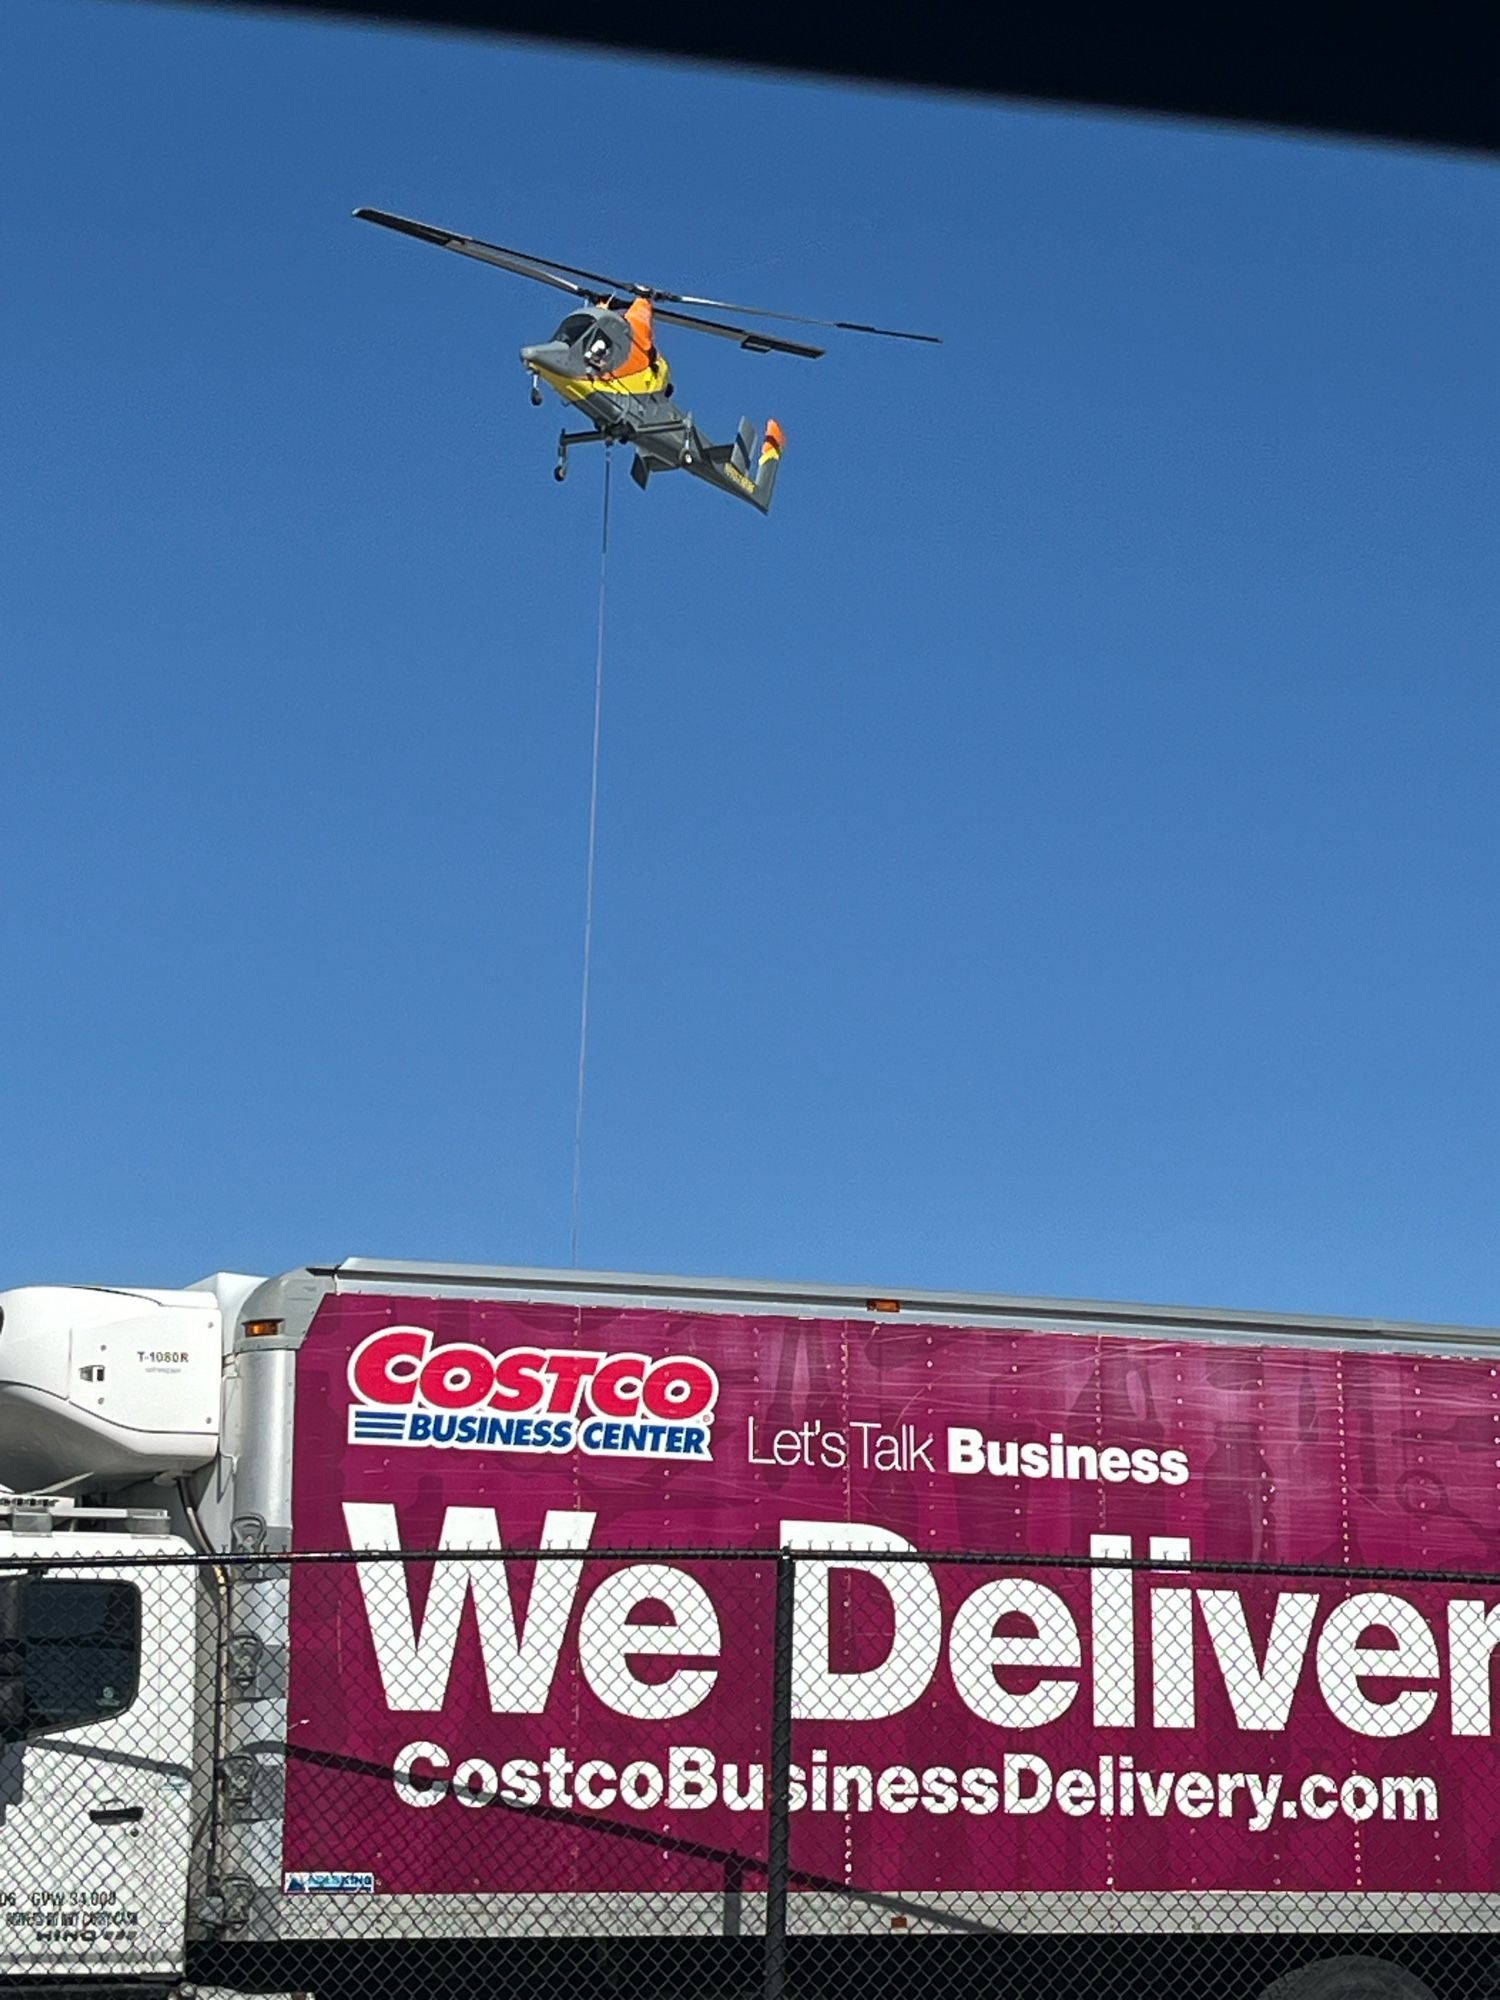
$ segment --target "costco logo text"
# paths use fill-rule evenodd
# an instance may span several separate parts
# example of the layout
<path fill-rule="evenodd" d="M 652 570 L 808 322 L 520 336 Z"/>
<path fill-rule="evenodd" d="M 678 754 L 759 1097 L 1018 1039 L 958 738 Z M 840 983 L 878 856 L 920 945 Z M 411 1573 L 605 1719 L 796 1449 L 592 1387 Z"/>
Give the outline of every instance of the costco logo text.
<path fill-rule="evenodd" d="M 437 1343 L 429 1329 L 397 1324 L 364 1338 L 349 1359 L 348 1383 L 355 1400 L 349 1411 L 348 1442 L 374 1446 L 419 1446 L 555 1454 L 577 1450 L 595 1456 L 711 1458 L 710 1433 L 720 1384 L 712 1367 L 694 1357 L 514 1347 L 497 1354 L 468 1342 Z"/>

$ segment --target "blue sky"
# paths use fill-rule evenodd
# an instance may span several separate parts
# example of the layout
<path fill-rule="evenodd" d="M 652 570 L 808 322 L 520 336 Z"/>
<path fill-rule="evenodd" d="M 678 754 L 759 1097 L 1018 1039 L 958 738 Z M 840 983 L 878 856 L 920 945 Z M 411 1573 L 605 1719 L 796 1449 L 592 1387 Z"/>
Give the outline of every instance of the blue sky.
<path fill-rule="evenodd" d="M 549 1264 L 567 1261 L 601 464 L 581 455 L 565 488 L 549 477 L 559 409 L 531 410 L 515 350 L 552 329 L 553 295 L 351 221 L 363 203 L 681 288 L 943 333 L 941 350 L 846 339 L 815 366 L 679 335 L 669 348 L 682 399 L 713 433 L 775 413 L 790 442 L 769 520 L 683 479 L 638 494 L 616 470 L 581 1262 L 595 1266 L 1500 1322 L 1497 743 L 1500 272 L 1495 169 L 1443 156 L 775 81 L 413 33 L 86 0 L 13 0 L 0 14 L 0 266 L 5 274 L 0 551 L 1 1281 L 184 1281 L 214 1267 L 272 1270 L 348 1254 Z"/>

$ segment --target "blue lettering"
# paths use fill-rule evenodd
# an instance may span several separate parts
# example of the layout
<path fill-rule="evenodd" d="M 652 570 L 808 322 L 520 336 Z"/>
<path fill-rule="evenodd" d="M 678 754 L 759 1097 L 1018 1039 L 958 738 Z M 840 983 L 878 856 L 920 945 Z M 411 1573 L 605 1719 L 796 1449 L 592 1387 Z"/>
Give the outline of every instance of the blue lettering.
<path fill-rule="evenodd" d="M 658 1455 L 708 1457 L 709 1431 L 704 1423 L 682 1424 L 591 1418 L 575 1431 L 569 1419 L 550 1426 L 543 1420 L 534 1422 L 534 1445 L 538 1448 L 566 1449 L 576 1443 L 590 1454 L 631 1456 Z"/>
<path fill-rule="evenodd" d="M 410 1443 L 486 1447 L 527 1451 L 567 1451 L 580 1442 L 590 1451 L 646 1450 L 649 1427 L 591 1420 L 579 1433 L 572 1418 L 541 1418 L 493 1415 L 485 1413 L 440 1413 L 418 1410 L 403 1413 L 403 1437 Z M 621 1431 L 631 1434 L 622 1440 Z"/>

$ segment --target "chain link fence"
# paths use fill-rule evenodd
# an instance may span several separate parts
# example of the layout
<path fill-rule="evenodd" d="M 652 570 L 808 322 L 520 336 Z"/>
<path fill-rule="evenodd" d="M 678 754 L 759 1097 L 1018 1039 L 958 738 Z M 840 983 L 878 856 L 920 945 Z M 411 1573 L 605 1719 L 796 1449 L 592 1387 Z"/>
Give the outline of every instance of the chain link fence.
<path fill-rule="evenodd" d="M 8 1564 L 0 1593 L 0 1949 L 12 1978 L 127 1978 L 356 2000 L 522 1993 L 565 2000 L 848 2000 L 1158 1993 L 1294 2000 L 1495 2000 L 1500 1994 L 1500 1775 L 1494 1755 L 1493 1655 L 1500 1642 L 1500 1576 L 1190 1563 L 1165 1539 L 1141 1553 L 1099 1536 L 1090 1559 L 926 1553 L 893 1546 L 766 1553 L 571 1549 L 70 1561 L 61 1535 L 33 1562 Z"/>

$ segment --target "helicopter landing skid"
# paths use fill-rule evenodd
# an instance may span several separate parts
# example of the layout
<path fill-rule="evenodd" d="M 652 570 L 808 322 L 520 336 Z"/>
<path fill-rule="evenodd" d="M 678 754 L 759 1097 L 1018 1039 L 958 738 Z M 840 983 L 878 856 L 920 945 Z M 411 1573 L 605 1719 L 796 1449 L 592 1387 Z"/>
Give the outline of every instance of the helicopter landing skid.
<path fill-rule="evenodd" d="M 560 483 L 566 478 L 569 451 L 573 446 L 592 442 L 613 443 L 614 439 L 605 432 L 596 429 L 577 433 L 561 432 L 559 439 L 557 463 L 554 468 L 554 478 Z"/>

